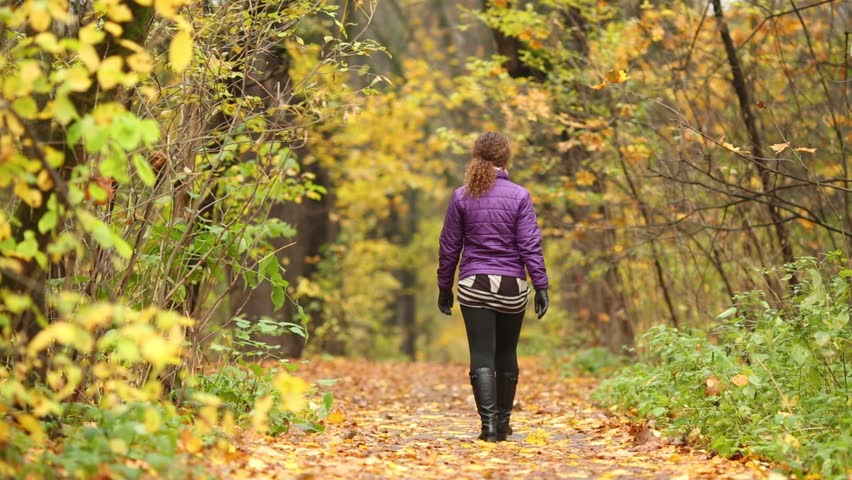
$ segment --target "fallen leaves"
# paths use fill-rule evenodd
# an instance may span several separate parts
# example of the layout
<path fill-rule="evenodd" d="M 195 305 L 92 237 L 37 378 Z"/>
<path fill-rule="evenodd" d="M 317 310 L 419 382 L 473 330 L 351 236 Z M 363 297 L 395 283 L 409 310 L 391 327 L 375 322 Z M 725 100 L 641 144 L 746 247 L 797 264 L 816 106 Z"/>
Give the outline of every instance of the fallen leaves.
<path fill-rule="evenodd" d="M 507 442 L 488 443 L 477 440 L 479 421 L 466 375 L 466 366 L 416 363 L 375 363 L 346 359 L 302 364 L 298 374 L 310 381 L 335 377 L 340 380 L 330 388 L 335 398 L 334 410 L 325 418 L 326 432 L 311 435 L 296 428 L 276 438 L 247 430 L 240 435 L 235 451 L 205 465 L 220 478 L 372 479 L 381 478 L 455 479 L 512 478 L 613 478 L 723 478 L 764 478 L 768 471 L 765 465 L 744 465 L 666 442 L 651 425 L 635 425 L 622 418 L 611 416 L 587 403 L 596 383 L 592 379 L 562 377 L 556 370 L 543 369 L 536 363 L 524 362 L 516 400 L 524 408 L 514 411 L 511 422 L 515 432 Z"/>
<path fill-rule="evenodd" d="M 743 387 L 749 383 L 749 381 L 748 377 L 742 374 L 738 374 L 731 378 L 732 383 L 736 385 L 736 386 Z"/>
<path fill-rule="evenodd" d="M 193 435 L 192 431 L 188 428 L 184 428 L 181 432 L 178 438 L 178 446 L 181 451 L 192 454 L 200 452 L 203 447 L 203 443 L 202 439 Z"/>
<path fill-rule="evenodd" d="M 713 376 L 709 376 L 705 381 L 705 394 L 708 396 L 715 396 L 719 395 L 720 391 L 720 383 L 717 377 Z"/>

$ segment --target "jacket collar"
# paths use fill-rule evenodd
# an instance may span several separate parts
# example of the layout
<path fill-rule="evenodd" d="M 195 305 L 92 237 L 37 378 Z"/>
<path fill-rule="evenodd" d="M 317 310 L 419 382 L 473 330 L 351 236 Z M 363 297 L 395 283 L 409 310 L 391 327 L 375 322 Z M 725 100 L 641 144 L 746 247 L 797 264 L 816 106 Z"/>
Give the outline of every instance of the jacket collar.
<path fill-rule="evenodd" d="M 508 172 L 507 172 L 503 170 L 497 170 L 497 178 L 509 179 L 509 177 Z"/>

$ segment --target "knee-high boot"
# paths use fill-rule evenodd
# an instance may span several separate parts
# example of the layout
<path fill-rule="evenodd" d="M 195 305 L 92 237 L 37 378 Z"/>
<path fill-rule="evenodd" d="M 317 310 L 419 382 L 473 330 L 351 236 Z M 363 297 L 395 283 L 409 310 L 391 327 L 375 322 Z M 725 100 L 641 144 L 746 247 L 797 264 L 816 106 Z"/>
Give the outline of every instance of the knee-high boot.
<path fill-rule="evenodd" d="M 493 369 L 485 367 L 476 369 L 470 372 L 470 379 L 478 412 L 480 416 L 482 425 L 479 439 L 491 442 L 497 441 L 497 405 L 496 401 L 497 393 L 495 372 Z"/>
<path fill-rule="evenodd" d="M 518 372 L 506 372 L 496 371 L 497 407 L 497 440 L 502 441 L 506 440 L 507 436 L 512 434 L 512 429 L 510 425 L 510 418 L 513 407 L 518 379 Z"/>

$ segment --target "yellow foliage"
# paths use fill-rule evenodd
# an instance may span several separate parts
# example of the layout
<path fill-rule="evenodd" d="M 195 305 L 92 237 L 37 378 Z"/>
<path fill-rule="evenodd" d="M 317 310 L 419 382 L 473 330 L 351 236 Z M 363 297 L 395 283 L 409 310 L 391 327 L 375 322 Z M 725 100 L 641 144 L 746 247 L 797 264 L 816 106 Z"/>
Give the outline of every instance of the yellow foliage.
<path fill-rule="evenodd" d="M 310 385 L 302 379 L 291 375 L 285 371 L 280 371 L 272 382 L 280 396 L 280 401 L 279 408 L 283 411 L 297 412 L 302 410 L 308 405 L 305 399 L 305 395 L 310 389 Z"/>
<path fill-rule="evenodd" d="M 586 170 L 582 170 L 576 174 L 575 180 L 577 185 L 584 186 L 589 186 L 595 183 L 596 178 L 594 174 Z"/>
<path fill-rule="evenodd" d="M 11 226 L 5 214 L 0 210 L 0 242 L 1 242 L 11 237 Z"/>
<path fill-rule="evenodd" d="M 42 329 L 33 339 L 27 347 L 27 351 L 30 356 L 34 356 L 55 342 L 60 344 L 72 346 L 78 351 L 86 353 L 92 349 L 94 343 L 91 334 L 71 323 L 67 322 L 55 322 Z"/>
<path fill-rule="evenodd" d="M 97 71 L 97 78 L 101 87 L 108 90 L 113 88 L 121 82 L 124 76 L 122 69 L 123 69 L 123 57 L 122 57 L 116 55 L 105 58 L 101 63 Z"/>
<path fill-rule="evenodd" d="M 37 189 L 30 188 L 26 183 L 16 183 L 14 190 L 15 195 L 32 208 L 38 208 L 42 203 L 42 193 Z"/>
<path fill-rule="evenodd" d="M 264 395 L 256 400 L 252 414 L 250 419 L 252 428 L 259 433 L 263 433 L 267 431 L 268 427 L 268 415 L 273 405 L 274 399 L 271 395 Z"/>
<path fill-rule="evenodd" d="M 169 51 L 169 61 L 175 71 L 180 72 L 184 71 L 189 65 L 192 59 L 193 41 L 189 31 L 182 30 L 176 33 L 170 44 Z"/>

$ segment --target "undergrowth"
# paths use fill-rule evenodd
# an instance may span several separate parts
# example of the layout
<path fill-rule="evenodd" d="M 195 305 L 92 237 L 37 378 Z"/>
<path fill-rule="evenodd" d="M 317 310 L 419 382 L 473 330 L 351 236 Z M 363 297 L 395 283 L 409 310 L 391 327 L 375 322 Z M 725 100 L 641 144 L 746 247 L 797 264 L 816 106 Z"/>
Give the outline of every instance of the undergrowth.
<path fill-rule="evenodd" d="M 597 402 L 639 419 L 652 419 L 669 434 L 730 457 L 756 456 L 772 460 L 793 475 L 820 474 L 827 478 L 846 479 L 852 472 L 850 450 L 852 446 L 852 400 L 850 394 L 852 325 L 849 321 L 851 270 L 845 267 L 846 259 L 834 252 L 822 264 L 810 257 L 786 266 L 790 275 L 795 274 L 799 282 L 777 307 L 770 306 L 762 290 L 736 295 L 733 306 L 718 317 L 718 327 L 708 334 L 689 333 L 665 326 L 651 328 L 644 337 L 644 351 L 639 362 L 623 369 L 613 378 L 603 382 L 596 394 Z"/>

